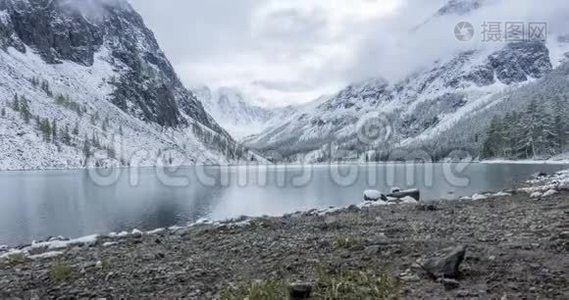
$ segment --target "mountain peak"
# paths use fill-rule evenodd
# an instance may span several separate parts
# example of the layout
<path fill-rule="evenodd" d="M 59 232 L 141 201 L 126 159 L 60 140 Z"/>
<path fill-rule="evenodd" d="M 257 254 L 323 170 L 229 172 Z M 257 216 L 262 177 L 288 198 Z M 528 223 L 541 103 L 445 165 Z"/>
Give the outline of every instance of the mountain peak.
<path fill-rule="evenodd" d="M 464 15 L 469 13 L 480 8 L 485 0 L 451 0 L 444 6 L 438 10 L 437 15 L 443 16 L 444 15 Z"/>

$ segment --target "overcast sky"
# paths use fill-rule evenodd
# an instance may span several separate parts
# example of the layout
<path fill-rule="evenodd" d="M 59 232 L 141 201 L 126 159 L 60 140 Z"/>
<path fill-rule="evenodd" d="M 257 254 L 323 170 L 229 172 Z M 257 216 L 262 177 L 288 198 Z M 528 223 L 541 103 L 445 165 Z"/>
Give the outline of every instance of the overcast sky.
<path fill-rule="evenodd" d="M 173 64 L 183 82 L 189 87 L 201 85 L 235 87 L 268 105 L 275 106 L 307 102 L 322 95 L 336 92 L 351 83 L 373 77 L 382 76 L 392 82 L 402 77 L 412 70 L 450 52 L 473 46 L 458 42 L 453 35 L 454 24 L 461 20 L 461 16 L 438 22 L 432 22 L 422 31 L 409 35 L 410 30 L 423 22 L 445 4 L 446 0 L 209 0 L 129 0 L 155 34 L 162 48 Z M 542 5 L 537 0 L 521 0 L 517 1 L 505 0 L 502 5 L 486 10 L 484 17 L 508 20 L 528 15 L 536 11 L 549 9 L 548 13 L 557 13 L 556 5 Z M 562 3 L 566 6 L 567 0 L 551 0 L 551 3 Z"/>

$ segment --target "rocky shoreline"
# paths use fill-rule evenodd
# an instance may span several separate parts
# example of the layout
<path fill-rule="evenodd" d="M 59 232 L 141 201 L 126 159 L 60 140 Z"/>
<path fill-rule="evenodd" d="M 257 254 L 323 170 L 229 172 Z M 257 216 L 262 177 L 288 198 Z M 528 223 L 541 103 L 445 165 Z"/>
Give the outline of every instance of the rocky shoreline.
<path fill-rule="evenodd" d="M 497 199 L 448 201 L 431 204 L 407 204 L 384 206 L 352 207 L 323 214 L 308 213 L 274 218 L 260 218 L 216 225 L 209 224 L 145 233 L 99 237 L 95 240 L 72 243 L 57 251 L 37 247 L 32 256 L 13 254 L 0 258 L 0 298 L 115 298 L 123 296 L 148 298 L 237 299 L 247 297 L 282 298 L 290 289 L 307 288 L 315 299 L 338 296 L 363 295 L 391 298 L 433 298 L 568 299 L 569 292 L 569 193 L 562 191 L 545 199 L 532 198 L 524 192 Z M 427 267 L 435 258 L 456 247 L 465 247 L 464 258 L 457 263 L 459 273 L 454 276 L 432 274 Z"/>

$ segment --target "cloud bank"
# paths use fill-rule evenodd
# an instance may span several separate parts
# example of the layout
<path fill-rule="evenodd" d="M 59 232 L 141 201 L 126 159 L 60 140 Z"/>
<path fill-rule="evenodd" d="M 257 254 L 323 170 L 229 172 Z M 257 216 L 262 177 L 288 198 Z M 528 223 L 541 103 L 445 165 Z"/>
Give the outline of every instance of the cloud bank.
<path fill-rule="evenodd" d="M 562 0 L 543 1 L 531 0 L 482 0 L 483 7 L 467 15 L 453 14 L 434 17 L 437 11 L 446 4 L 448 0 L 287 0 L 211 0 L 207 1 L 187 0 L 129 0 L 154 31 L 161 45 L 173 63 L 183 81 L 189 86 L 203 85 L 236 87 L 267 105 L 278 106 L 308 102 L 324 94 L 334 93 L 350 83 L 379 76 L 393 82 L 422 67 L 426 67 L 436 60 L 466 49 L 501 46 L 497 44 L 481 42 L 481 24 L 485 21 L 547 21 L 551 32 L 550 37 L 568 28 L 569 2 Z M 476 29 L 475 38 L 469 42 L 458 42 L 453 33 L 455 24 L 464 20 L 472 23 Z"/>

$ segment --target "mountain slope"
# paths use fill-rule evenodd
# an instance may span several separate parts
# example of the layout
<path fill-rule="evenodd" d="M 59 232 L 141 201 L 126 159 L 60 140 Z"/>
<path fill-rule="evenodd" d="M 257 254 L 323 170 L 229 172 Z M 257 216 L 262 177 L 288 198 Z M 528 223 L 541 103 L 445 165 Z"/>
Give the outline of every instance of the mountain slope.
<path fill-rule="evenodd" d="M 241 139 L 254 134 L 258 134 L 275 122 L 280 122 L 289 115 L 296 112 L 297 108 L 293 106 L 289 106 L 280 108 L 267 108 L 255 105 L 240 92 L 234 89 L 224 87 L 213 90 L 207 87 L 200 87 L 192 89 L 196 96 L 203 104 L 207 112 L 211 114 L 214 119 L 235 138 Z"/>
<path fill-rule="evenodd" d="M 115 165 L 154 165 L 197 162 L 222 163 L 241 157 L 244 151 L 206 112 L 193 93 L 184 88 L 171 65 L 160 49 L 152 33 L 144 24 L 142 19 L 125 0 L 82 1 L 78 0 L 0 0 L 0 103 L 2 107 L 0 153 L 0 169 L 58 168 Z"/>
<path fill-rule="evenodd" d="M 315 108 L 304 112 L 248 141 L 250 147 L 266 152 L 277 152 L 287 160 L 307 159 L 309 161 L 318 161 L 330 159 L 357 159 L 369 151 L 385 153 L 400 146 L 410 147 L 415 141 L 433 138 L 437 134 L 453 126 L 456 121 L 468 115 L 482 105 L 486 105 L 489 97 L 497 93 L 526 84 L 544 76 L 552 70 L 548 49 L 543 43 L 536 43 L 509 44 L 498 50 L 493 49 L 461 52 L 451 59 L 439 62 L 432 68 L 412 75 L 398 83 L 391 85 L 386 80 L 376 79 L 349 86 L 334 97 Z M 360 130 L 369 124 L 363 123 L 369 117 L 373 125 L 388 127 L 389 136 L 373 139 L 362 139 Z"/>

